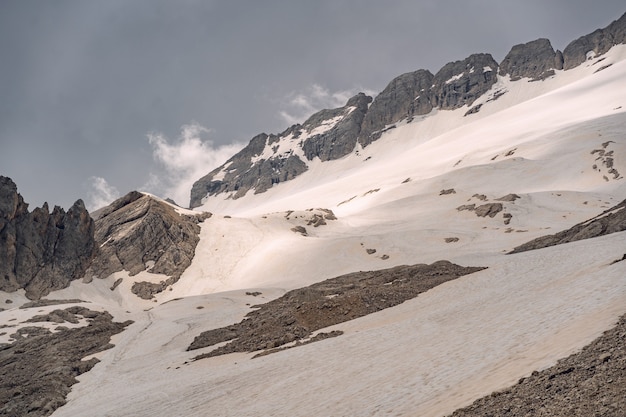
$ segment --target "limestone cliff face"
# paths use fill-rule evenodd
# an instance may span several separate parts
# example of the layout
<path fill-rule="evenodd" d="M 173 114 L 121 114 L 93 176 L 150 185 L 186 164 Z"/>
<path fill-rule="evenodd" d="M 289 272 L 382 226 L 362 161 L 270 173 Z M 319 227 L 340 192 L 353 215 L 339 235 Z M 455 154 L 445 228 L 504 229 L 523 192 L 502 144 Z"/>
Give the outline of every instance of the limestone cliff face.
<path fill-rule="evenodd" d="M 51 213 L 47 204 L 30 212 L 22 197 L 17 191 L 17 185 L 9 178 L 0 176 L 0 290 L 11 292 L 24 288 L 29 299 L 38 299 L 52 291 L 67 287 L 72 280 L 81 278 L 95 254 L 96 248 L 94 237 L 95 226 L 81 199 L 77 201 L 67 212 L 56 205 Z"/>
<path fill-rule="evenodd" d="M 456 109 L 465 105 L 470 105 L 479 97 L 490 89 L 497 79 L 498 64 L 490 54 L 474 54 L 463 60 L 452 62 L 447 64 L 434 75 L 431 100 L 433 107 L 437 107 L 444 110 L 451 110 Z"/>
<path fill-rule="evenodd" d="M 571 42 L 563 51 L 564 67 L 565 70 L 573 68 L 586 61 L 590 52 L 594 56 L 601 55 L 607 52 L 613 46 L 626 43 L 626 13 L 617 20 L 613 22 L 604 29 L 598 29 L 591 33 L 581 37 Z"/>
<path fill-rule="evenodd" d="M 543 38 L 523 44 L 515 45 L 501 63 L 499 71 L 501 75 L 509 75 L 513 81 L 523 78 L 529 78 L 535 81 L 544 79 L 555 74 L 554 70 L 559 70 L 563 69 L 563 54 L 559 51 L 555 51 L 548 39 Z"/>
<path fill-rule="evenodd" d="M 359 141 L 364 147 L 379 138 L 386 127 L 402 119 L 430 113 L 433 108 L 431 101 L 431 88 L 434 76 L 429 70 L 420 70 L 398 76 L 388 84 L 386 88 L 375 98 L 364 118 Z"/>
<path fill-rule="evenodd" d="M 145 283 L 136 283 L 132 291 L 143 298 L 150 298 L 178 280 L 186 268 L 191 264 L 199 238 L 200 228 L 198 224 L 211 215 L 205 212 L 196 216 L 180 214 L 169 204 L 153 197 L 134 191 L 115 201 L 110 205 L 103 209 L 95 223 L 95 237 L 99 250 L 87 273 L 87 278 L 104 278 L 117 271 L 128 270 L 131 276 L 145 270 L 154 273 L 167 275 L 169 278 L 157 284 Z"/>

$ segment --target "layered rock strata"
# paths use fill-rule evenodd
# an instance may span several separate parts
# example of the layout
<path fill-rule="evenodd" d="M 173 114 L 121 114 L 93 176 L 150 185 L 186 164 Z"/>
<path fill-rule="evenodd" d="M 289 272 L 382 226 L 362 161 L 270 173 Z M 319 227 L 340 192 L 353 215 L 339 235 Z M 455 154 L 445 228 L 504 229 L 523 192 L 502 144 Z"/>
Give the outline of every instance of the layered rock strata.
<path fill-rule="evenodd" d="M 118 271 L 126 270 L 132 276 L 146 270 L 151 273 L 168 275 L 169 279 L 157 283 L 141 282 L 134 285 L 132 291 L 141 297 L 148 299 L 178 280 L 186 268 L 191 264 L 199 238 L 200 228 L 198 224 L 208 217 L 209 213 L 194 215 L 179 214 L 170 204 L 147 195 L 134 191 L 114 202 L 103 210 L 95 223 L 95 239 L 99 247 L 98 253 L 87 273 L 88 278 L 104 278 Z"/>

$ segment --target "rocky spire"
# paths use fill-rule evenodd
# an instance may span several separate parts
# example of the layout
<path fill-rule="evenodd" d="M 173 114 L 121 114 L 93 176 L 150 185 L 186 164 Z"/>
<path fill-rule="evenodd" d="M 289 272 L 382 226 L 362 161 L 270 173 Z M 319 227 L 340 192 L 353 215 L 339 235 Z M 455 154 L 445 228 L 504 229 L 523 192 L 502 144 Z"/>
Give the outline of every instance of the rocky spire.
<path fill-rule="evenodd" d="M 67 287 L 72 280 L 82 277 L 96 251 L 94 236 L 94 223 L 80 199 L 66 212 L 56 205 L 50 214 L 47 204 L 28 213 L 28 206 L 18 192 L 15 183 L 9 178 L 0 176 L 0 290 L 11 292 L 24 288 L 28 298 L 37 299 L 51 291 Z"/>

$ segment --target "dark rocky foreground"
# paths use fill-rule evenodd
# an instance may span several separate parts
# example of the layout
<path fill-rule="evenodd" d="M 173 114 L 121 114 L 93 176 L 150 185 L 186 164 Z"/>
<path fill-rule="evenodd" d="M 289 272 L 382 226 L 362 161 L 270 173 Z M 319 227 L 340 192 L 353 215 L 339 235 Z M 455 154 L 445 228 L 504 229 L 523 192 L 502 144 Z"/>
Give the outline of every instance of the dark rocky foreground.
<path fill-rule="evenodd" d="M 77 382 L 75 377 L 90 370 L 99 360 L 95 358 L 84 361 L 80 360 L 89 355 L 111 348 L 110 337 L 120 332 L 132 322 L 117 323 L 112 321 L 112 316 L 106 312 L 96 312 L 80 306 L 76 306 L 61 310 L 56 310 L 47 315 L 34 316 L 29 322 L 76 322 L 83 317 L 91 321 L 87 326 L 76 328 L 57 327 L 57 331 L 53 333 L 46 329 L 35 325 L 21 328 L 11 336 L 16 342 L 0 345 L 0 416 L 14 417 L 19 416 L 37 417 L 51 415 L 53 411 L 66 403 L 65 398 L 70 391 L 70 387 Z"/>
<path fill-rule="evenodd" d="M 624 417 L 626 413 L 626 314 L 620 318 L 617 325 L 579 352 L 559 361 L 555 366 L 540 372 L 534 372 L 527 378 L 523 378 L 514 386 L 475 401 L 472 405 L 454 412 L 451 417 L 468 417 L 472 416 L 493 417 L 499 416 L 514 417 L 530 416 L 571 417 L 588 417 L 592 416 L 613 417 Z"/>
<path fill-rule="evenodd" d="M 584 222 L 578 224 L 568 229 L 555 234 L 540 237 L 514 248 L 510 253 L 512 254 L 566 243 L 601 236 L 626 230 L 626 199 L 620 203 L 597 216 Z"/>
<path fill-rule="evenodd" d="M 290 291 L 281 297 L 268 303 L 256 306 L 257 310 L 250 312 L 241 323 L 203 332 L 195 338 L 188 351 L 215 345 L 222 342 L 231 342 L 193 359 L 199 359 L 237 352 L 250 352 L 275 349 L 292 342 L 305 342 L 312 333 L 323 328 L 358 318 L 397 305 L 447 281 L 485 269 L 481 267 L 464 267 L 445 261 L 439 261 L 430 265 L 422 264 L 410 266 L 401 266 L 377 271 L 357 272 L 326 280 L 307 287 Z M 316 340 L 327 337 L 339 335 L 340 331 L 335 333 L 318 335 Z"/>

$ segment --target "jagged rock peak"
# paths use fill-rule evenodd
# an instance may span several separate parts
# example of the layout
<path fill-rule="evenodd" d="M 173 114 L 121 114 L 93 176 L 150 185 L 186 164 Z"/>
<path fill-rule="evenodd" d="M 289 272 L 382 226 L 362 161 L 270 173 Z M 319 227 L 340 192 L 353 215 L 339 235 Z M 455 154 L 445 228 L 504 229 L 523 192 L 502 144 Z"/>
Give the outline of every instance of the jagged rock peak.
<path fill-rule="evenodd" d="M 100 249 L 87 273 L 88 278 L 105 278 L 115 272 L 126 270 L 131 276 L 144 271 L 167 275 L 169 278 L 157 284 L 145 283 L 137 283 L 132 290 L 143 298 L 149 298 L 177 281 L 186 268 L 191 264 L 199 238 L 200 229 L 198 223 L 209 217 L 209 213 L 194 215 L 179 214 L 169 203 L 137 191 L 133 191 L 115 201 L 105 208 L 95 222 L 95 239 Z"/>
<path fill-rule="evenodd" d="M 47 203 L 29 213 L 28 206 L 17 191 L 17 187 L 11 178 L 0 176 L 0 290 L 11 292 L 20 289 L 24 289 L 28 298 L 37 299 L 53 291 L 67 287 L 72 280 L 83 277 L 88 266 L 96 251 L 94 236 L 94 222 L 80 199 L 66 212 L 56 205 L 50 214 Z"/>
<path fill-rule="evenodd" d="M 618 20 L 614 21 L 605 28 L 596 30 L 571 42 L 563 51 L 563 57 L 564 61 L 563 68 L 566 70 L 576 67 L 588 59 L 605 53 L 613 46 L 626 43 L 626 12 Z"/>
<path fill-rule="evenodd" d="M 500 65 L 499 75 L 510 75 L 511 80 L 515 81 L 524 78 L 529 78 L 533 80 L 542 80 L 554 74 L 554 70 L 559 70 L 563 69 L 563 56 L 561 52 L 554 50 L 549 40 L 544 38 L 541 38 L 530 42 L 513 46 Z"/>

